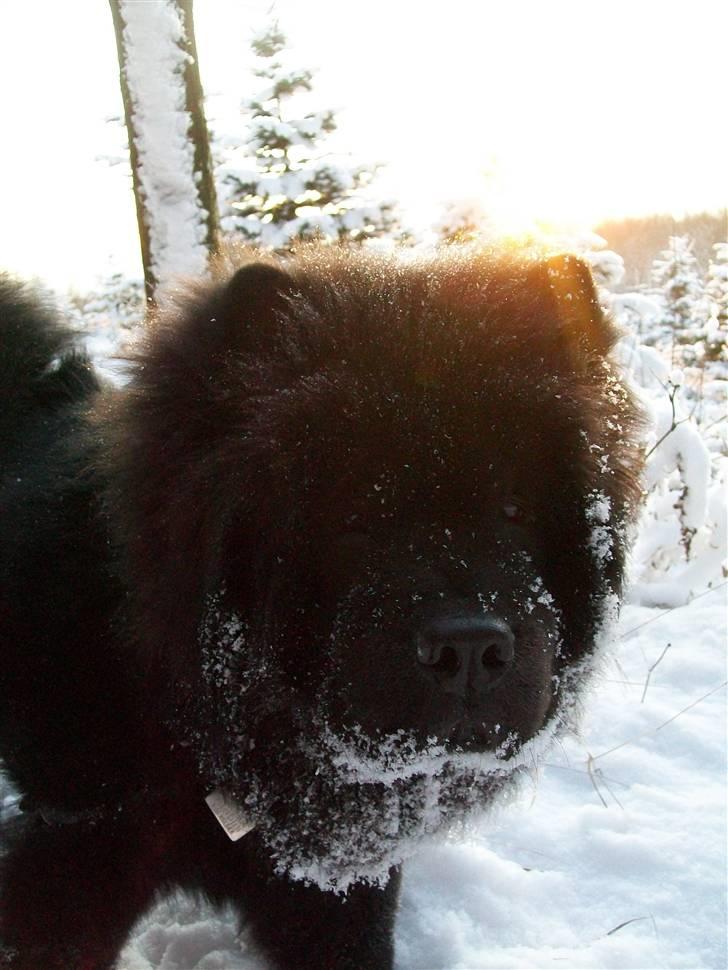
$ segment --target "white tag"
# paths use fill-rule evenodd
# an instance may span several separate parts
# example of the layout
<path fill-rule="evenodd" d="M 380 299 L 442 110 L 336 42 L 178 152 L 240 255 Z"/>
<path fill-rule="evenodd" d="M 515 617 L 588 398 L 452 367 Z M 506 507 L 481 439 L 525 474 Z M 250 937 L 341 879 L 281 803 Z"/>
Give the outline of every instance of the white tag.
<path fill-rule="evenodd" d="M 237 841 L 249 832 L 255 827 L 255 823 L 246 818 L 240 805 L 221 789 L 217 789 L 208 795 L 205 800 L 221 826 L 232 841 Z"/>

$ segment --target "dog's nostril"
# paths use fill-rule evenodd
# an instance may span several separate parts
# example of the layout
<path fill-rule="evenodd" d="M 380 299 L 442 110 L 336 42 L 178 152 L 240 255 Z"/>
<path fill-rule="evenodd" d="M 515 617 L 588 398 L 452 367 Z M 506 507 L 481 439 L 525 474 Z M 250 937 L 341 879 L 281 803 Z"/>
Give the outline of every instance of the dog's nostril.
<path fill-rule="evenodd" d="M 417 649 L 417 655 L 419 662 L 435 671 L 447 674 L 454 673 L 460 668 L 461 660 L 457 652 L 453 647 L 436 643 L 421 643 Z"/>
<path fill-rule="evenodd" d="M 503 636 L 503 638 L 496 640 L 485 645 L 482 652 L 481 663 L 483 667 L 496 669 L 506 666 L 514 659 L 513 637 Z"/>
<path fill-rule="evenodd" d="M 498 618 L 490 617 L 454 616 L 432 621 L 420 632 L 417 645 L 417 657 L 419 664 L 429 672 L 446 692 L 463 695 L 470 687 L 480 691 L 491 689 L 502 678 L 514 658 L 514 636 L 509 626 Z"/>

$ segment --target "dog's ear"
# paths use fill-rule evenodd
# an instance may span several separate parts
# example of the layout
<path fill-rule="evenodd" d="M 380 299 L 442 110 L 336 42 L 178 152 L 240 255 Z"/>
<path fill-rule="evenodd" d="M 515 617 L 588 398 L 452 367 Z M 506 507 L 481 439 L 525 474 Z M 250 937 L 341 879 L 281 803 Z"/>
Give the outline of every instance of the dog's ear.
<path fill-rule="evenodd" d="M 286 306 L 286 299 L 292 292 L 294 287 L 293 280 L 285 271 L 271 264 L 260 262 L 252 262 L 238 269 L 225 286 L 220 296 L 220 312 L 230 336 L 232 330 L 237 330 L 241 336 L 268 332 L 278 321 Z"/>
<path fill-rule="evenodd" d="M 580 353 L 606 355 L 614 340 L 614 330 L 601 308 L 591 272 L 586 262 L 573 254 L 558 254 L 545 259 L 540 265 L 540 273 L 550 296 L 550 303 L 560 337 L 575 354 Z"/>

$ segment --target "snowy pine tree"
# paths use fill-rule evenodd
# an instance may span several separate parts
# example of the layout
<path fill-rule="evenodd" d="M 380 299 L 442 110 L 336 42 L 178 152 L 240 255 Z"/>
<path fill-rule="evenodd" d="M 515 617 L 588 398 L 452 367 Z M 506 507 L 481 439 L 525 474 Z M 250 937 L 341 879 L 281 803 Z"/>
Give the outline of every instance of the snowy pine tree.
<path fill-rule="evenodd" d="M 471 197 L 465 197 L 448 201 L 444 206 L 440 215 L 433 227 L 439 241 L 446 244 L 457 243 L 469 243 L 479 241 L 489 237 L 492 231 L 489 218 L 484 206 L 479 199 Z"/>
<path fill-rule="evenodd" d="M 320 142 L 337 127 L 332 110 L 308 113 L 296 118 L 291 108 L 296 94 L 312 91 L 312 72 L 307 70 L 286 70 L 279 56 L 285 47 L 286 38 L 276 24 L 255 35 L 251 45 L 258 63 L 254 72 L 265 84 L 256 96 L 242 102 L 242 109 L 249 117 L 249 132 L 239 148 L 248 163 L 248 168 L 236 168 L 233 158 L 219 170 L 220 193 L 228 205 L 221 225 L 226 231 L 238 233 L 250 242 L 274 249 L 282 249 L 299 240 L 318 237 L 359 241 L 395 233 L 397 220 L 391 203 L 367 204 L 363 195 L 376 173 L 376 168 L 339 166 L 320 150 Z"/>
<path fill-rule="evenodd" d="M 705 291 L 708 303 L 709 318 L 715 321 L 721 330 L 728 330 L 728 242 L 715 243 L 713 247 L 715 255 L 709 265 L 707 281 Z"/>
<path fill-rule="evenodd" d="M 728 241 L 713 245 L 715 257 L 710 261 L 705 289 L 707 317 L 705 348 L 706 357 L 710 360 L 725 360 L 728 353 Z"/>
<path fill-rule="evenodd" d="M 669 246 L 653 261 L 653 279 L 656 286 L 660 289 L 664 303 L 664 323 L 672 333 L 673 349 L 673 358 L 675 343 L 691 343 L 703 336 L 700 326 L 704 323 L 703 294 L 703 285 L 696 260 L 692 250 L 692 241 L 686 236 L 672 236 L 669 240 Z"/>

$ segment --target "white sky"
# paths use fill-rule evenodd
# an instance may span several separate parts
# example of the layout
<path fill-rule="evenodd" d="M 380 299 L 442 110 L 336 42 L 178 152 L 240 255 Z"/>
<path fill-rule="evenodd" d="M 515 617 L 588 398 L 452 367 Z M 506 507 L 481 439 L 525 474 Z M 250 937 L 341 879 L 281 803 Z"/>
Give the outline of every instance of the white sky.
<path fill-rule="evenodd" d="M 650 212 L 715 210 L 728 205 L 728 94 L 725 65 L 728 7 L 724 0 L 612 0 L 609 5 L 591 0 L 439 0 L 278 0 L 274 9 L 296 52 L 296 64 L 316 68 L 316 106 L 337 108 L 341 143 L 363 160 L 388 162 L 385 191 L 405 203 L 415 221 L 427 222 L 444 199 L 480 193 L 516 220 L 536 217 L 585 225 L 606 217 Z M 117 269 L 139 274 L 131 183 L 122 168 L 98 162 L 98 156 L 118 153 L 125 135 L 103 119 L 121 112 L 114 33 L 106 0 L 32 0 L 0 0 L 0 89 L 3 93 L 0 230 L 0 265 L 62 285 L 91 283 L 95 275 Z M 246 91 L 249 29 L 262 25 L 272 4 L 259 0 L 195 0 L 201 70 L 213 126 L 220 128 L 225 113 Z"/>

